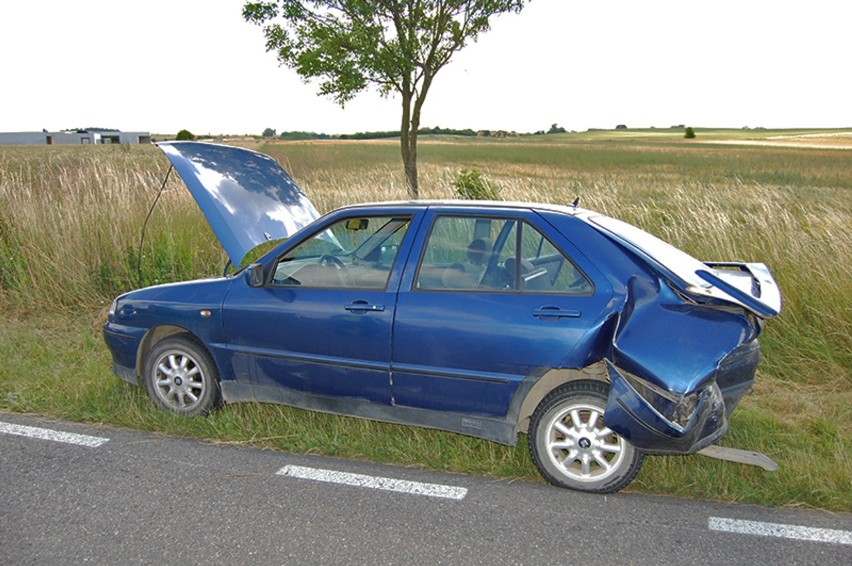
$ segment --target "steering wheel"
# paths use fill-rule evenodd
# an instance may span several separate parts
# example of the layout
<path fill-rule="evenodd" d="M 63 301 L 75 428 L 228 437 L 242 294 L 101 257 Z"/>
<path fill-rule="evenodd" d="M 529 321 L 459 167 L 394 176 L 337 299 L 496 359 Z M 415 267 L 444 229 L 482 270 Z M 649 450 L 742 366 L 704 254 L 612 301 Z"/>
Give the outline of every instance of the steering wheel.
<path fill-rule="evenodd" d="M 345 265 L 341 259 L 335 256 L 326 254 L 320 257 L 319 264 L 322 268 L 330 267 L 331 269 L 325 272 L 326 282 L 333 287 L 347 287 L 351 286 L 350 278 Z"/>
<path fill-rule="evenodd" d="M 319 265 L 323 266 L 327 266 L 331 265 L 340 270 L 345 269 L 344 263 L 337 257 L 329 254 L 326 254 L 321 256 L 319 261 Z"/>

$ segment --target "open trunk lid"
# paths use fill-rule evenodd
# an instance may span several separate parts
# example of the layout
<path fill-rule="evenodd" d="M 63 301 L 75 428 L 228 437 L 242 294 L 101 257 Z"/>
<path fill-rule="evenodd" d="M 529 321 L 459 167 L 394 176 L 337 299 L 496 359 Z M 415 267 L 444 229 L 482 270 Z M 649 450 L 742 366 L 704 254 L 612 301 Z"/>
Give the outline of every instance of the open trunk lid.
<path fill-rule="evenodd" d="M 766 266 L 760 263 L 705 262 L 708 269 L 702 269 L 695 271 L 697 275 L 712 286 L 691 289 L 696 294 L 719 298 L 723 300 L 737 304 L 751 311 L 762 318 L 769 318 L 779 315 L 781 308 L 781 295 L 777 284 Z"/>

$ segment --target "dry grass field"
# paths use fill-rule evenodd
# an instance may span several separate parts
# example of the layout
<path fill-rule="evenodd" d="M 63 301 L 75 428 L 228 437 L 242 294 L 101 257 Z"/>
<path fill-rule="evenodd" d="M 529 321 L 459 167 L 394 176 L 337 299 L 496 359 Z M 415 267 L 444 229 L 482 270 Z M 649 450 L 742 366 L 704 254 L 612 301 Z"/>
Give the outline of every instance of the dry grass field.
<path fill-rule="evenodd" d="M 783 290 L 784 312 L 767 326 L 757 386 L 735 415 L 723 444 L 765 452 L 782 465 L 776 474 L 697 457 L 650 457 L 632 490 L 763 503 L 852 510 L 852 131 L 698 131 L 696 140 L 683 140 L 682 132 L 665 130 L 602 132 L 498 139 L 441 137 L 422 139 L 419 154 L 422 198 L 450 198 L 458 171 L 475 167 L 498 186 L 504 199 L 566 203 L 579 196 L 581 205 L 636 224 L 704 260 L 760 261 L 768 264 Z M 181 182 L 173 175 L 150 219 L 140 259 L 140 230 L 169 165 L 157 148 L 145 146 L 0 147 L 0 357 L 0 409 L 32 412 L 292 450 L 324 453 L 510 477 L 537 478 L 523 444 L 512 449 L 449 434 L 305 413 L 276 406 L 229 406 L 210 417 L 187 423 L 153 411 L 139 392 L 113 378 L 98 329 L 112 296 L 140 285 L 221 273 L 226 259 Z M 397 141 L 257 142 L 250 144 L 278 159 L 322 212 L 349 203 L 407 198 Z"/>

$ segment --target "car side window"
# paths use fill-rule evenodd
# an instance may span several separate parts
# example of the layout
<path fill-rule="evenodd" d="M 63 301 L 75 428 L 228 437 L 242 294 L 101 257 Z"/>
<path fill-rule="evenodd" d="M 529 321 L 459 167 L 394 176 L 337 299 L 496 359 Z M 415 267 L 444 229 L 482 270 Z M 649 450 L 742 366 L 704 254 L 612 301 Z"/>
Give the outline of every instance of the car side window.
<path fill-rule="evenodd" d="M 495 290 L 511 290 L 511 283 L 500 266 L 500 252 L 505 248 L 506 240 L 510 240 L 515 232 L 517 221 L 512 219 L 472 217 L 439 216 L 434 223 L 424 249 L 415 286 L 419 289 L 437 290 L 441 289 L 460 290 L 482 289 Z"/>
<path fill-rule="evenodd" d="M 570 259 L 533 226 L 526 222 L 510 218 L 447 216 L 438 216 L 434 222 L 423 251 L 415 284 L 417 290 L 456 290 L 513 291 L 588 294 L 594 290 L 592 284 Z"/>
<path fill-rule="evenodd" d="M 302 242 L 279 260 L 272 281 L 272 285 L 288 287 L 384 289 L 409 224 L 409 217 L 347 217 Z"/>
<path fill-rule="evenodd" d="M 520 259 L 518 266 L 518 271 L 515 275 L 521 290 L 582 294 L 589 294 L 593 292 L 593 287 L 590 281 L 568 257 L 540 232 L 528 223 L 523 223 L 521 232 Z"/>

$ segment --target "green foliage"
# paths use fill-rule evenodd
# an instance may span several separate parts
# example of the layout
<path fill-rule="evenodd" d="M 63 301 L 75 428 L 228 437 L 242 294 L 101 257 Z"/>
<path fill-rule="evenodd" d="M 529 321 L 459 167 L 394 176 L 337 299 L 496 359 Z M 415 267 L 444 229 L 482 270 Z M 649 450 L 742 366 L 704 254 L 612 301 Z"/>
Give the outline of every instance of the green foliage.
<path fill-rule="evenodd" d="M 198 275 L 194 269 L 196 261 L 192 253 L 192 248 L 177 242 L 169 234 L 160 234 L 156 240 L 146 245 L 140 258 L 138 248 L 134 245 L 126 247 L 124 252 L 99 264 L 92 274 L 93 286 L 101 296 L 113 297 L 132 289 L 193 278 Z"/>
<path fill-rule="evenodd" d="M 196 136 L 186 129 L 181 129 L 176 135 L 175 139 L 179 141 L 188 141 L 195 140 Z"/>
<path fill-rule="evenodd" d="M 546 133 L 549 134 L 555 134 L 566 133 L 566 131 L 564 127 L 557 126 L 559 125 L 555 123 L 554 123 Z"/>
<path fill-rule="evenodd" d="M 265 128 L 262 134 L 263 139 L 264 138 L 272 138 L 276 136 L 276 130 L 272 128 Z"/>
<path fill-rule="evenodd" d="M 490 181 L 478 170 L 474 168 L 461 170 L 452 184 L 455 188 L 455 197 L 467 200 L 500 200 L 500 190 L 494 183 Z"/>
<path fill-rule="evenodd" d="M 319 80 L 319 93 L 330 96 L 341 106 L 369 87 L 376 88 L 384 97 L 396 91 L 401 95 L 402 115 L 400 140 L 403 165 L 411 198 L 419 197 L 417 169 L 417 136 L 422 106 L 437 72 L 449 63 L 454 53 L 489 29 L 491 16 L 506 12 L 518 12 L 523 8 L 524 0 L 424 0 L 416 2 L 375 2 L 371 0 L 309 0 L 298 2 L 281 0 L 277 1 L 246 2 L 242 13 L 245 20 L 263 27 L 267 50 L 276 52 L 280 63 L 294 69 L 306 80 Z"/>
<path fill-rule="evenodd" d="M 20 245 L 17 240 L 17 235 L 4 217 L 4 213 L 0 209 L 0 289 L 10 290 L 25 289 L 28 284 L 25 265 Z"/>
<path fill-rule="evenodd" d="M 248 21 L 264 27 L 267 49 L 276 52 L 281 63 L 293 68 L 305 79 L 320 79 L 320 92 L 343 104 L 369 86 L 376 86 L 384 93 L 412 90 L 419 84 L 428 85 L 435 73 L 448 62 L 453 54 L 490 27 L 490 16 L 510 11 L 519 12 L 523 6 L 523 0 L 428 0 L 415 3 L 377 2 L 370 0 L 311 0 L 300 2 L 282 1 L 246 2 L 243 8 L 243 17 Z"/>
<path fill-rule="evenodd" d="M 695 139 L 696 135 L 694 129 L 691 127 L 686 127 L 684 137 L 687 139 Z"/>

